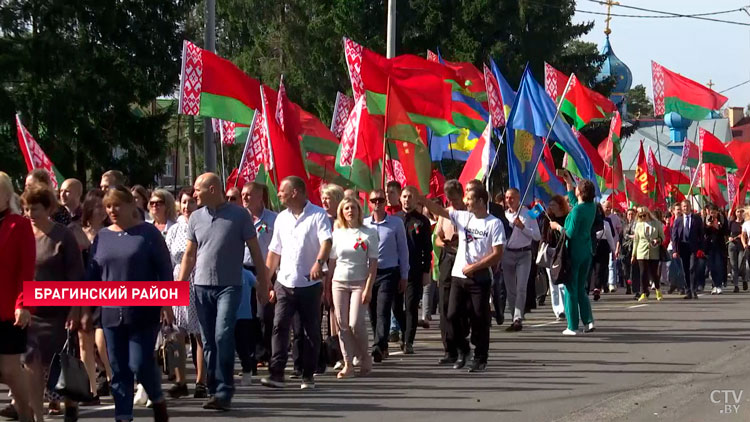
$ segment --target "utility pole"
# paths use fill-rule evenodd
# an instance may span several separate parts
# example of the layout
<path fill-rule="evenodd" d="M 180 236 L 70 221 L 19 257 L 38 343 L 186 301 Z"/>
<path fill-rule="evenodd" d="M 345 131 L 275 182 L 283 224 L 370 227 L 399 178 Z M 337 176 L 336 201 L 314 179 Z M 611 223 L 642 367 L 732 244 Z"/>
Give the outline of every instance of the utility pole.
<path fill-rule="evenodd" d="M 396 41 L 395 43 L 396 27 L 396 0 L 388 0 L 387 31 L 387 48 L 386 57 L 390 59 L 391 58 L 395 57 L 395 49 Z"/>
<path fill-rule="evenodd" d="M 203 127 L 204 131 L 204 140 L 203 144 L 204 160 L 204 172 L 216 172 L 216 147 L 210 118 L 205 118 Z M 215 53 L 215 0 L 206 0 L 204 39 L 204 49 Z"/>

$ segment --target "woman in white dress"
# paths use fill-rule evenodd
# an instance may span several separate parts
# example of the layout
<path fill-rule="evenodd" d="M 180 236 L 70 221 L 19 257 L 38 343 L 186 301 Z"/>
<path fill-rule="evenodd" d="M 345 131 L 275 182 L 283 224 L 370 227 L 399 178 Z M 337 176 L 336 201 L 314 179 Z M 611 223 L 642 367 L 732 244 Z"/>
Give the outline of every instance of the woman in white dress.
<path fill-rule="evenodd" d="M 190 306 L 176 306 L 172 308 L 175 315 L 175 324 L 179 330 L 177 341 L 181 346 L 185 344 L 185 335 L 189 335 L 195 340 L 194 351 L 197 375 L 197 379 L 194 398 L 207 398 L 203 357 L 203 349 L 200 334 L 200 328 L 195 305 L 194 294 L 191 275 L 190 282 Z M 181 261 L 187 245 L 188 221 L 191 215 L 197 208 L 197 204 L 193 194 L 193 187 L 188 187 L 181 190 L 178 196 L 179 201 L 180 215 L 176 223 L 167 231 L 166 242 L 172 259 L 175 277 L 179 274 Z M 175 385 L 166 392 L 172 397 L 177 398 L 188 395 L 185 373 L 185 364 L 184 359 L 175 371 Z"/>

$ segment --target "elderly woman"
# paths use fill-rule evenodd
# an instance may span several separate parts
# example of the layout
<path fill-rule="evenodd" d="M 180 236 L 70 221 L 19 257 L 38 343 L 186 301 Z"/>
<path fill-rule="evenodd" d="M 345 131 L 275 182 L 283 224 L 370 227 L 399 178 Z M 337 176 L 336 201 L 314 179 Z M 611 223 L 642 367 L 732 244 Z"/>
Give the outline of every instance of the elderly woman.
<path fill-rule="evenodd" d="M 372 286 L 377 270 L 379 239 L 375 230 L 363 225 L 363 214 L 360 204 L 355 200 L 347 198 L 340 202 L 337 212 L 336 229 L 333 233 L 333 243 L 329 261 L 329 280 L 332 280 L 332 296 L 335 309 L 335 317 L 339 326 L 339 339 L 344 359 L 343 369 L 336 376 L 340 379 L 354 375 L 353 360 L 355 356 L 361 358 L 360 376 L 368 374 L 373 366 L 368 352 L 367 333 L 365 322 L 365 307 L 369 304 Z"/>
<path fill-rule="evenodd" d="M 196 339 L 195 350 L 197 377 L 194 398 L 207 398 L 207 391 L 203 359 L 203 349 L 200 334 L 200 328 L 193 294 L 192 277 L 190 277 L 190 302 L 188 306 L 176 306 L 172 308 L 175 315 L 175 323 L 179 329 L 178 338 L 178 343 L 184 348 L 185 343 L 184 338 L 186 334 Z M 180 216 L 175 224 L 169 230 L 166 237 L 166 242 L 172 258 L 173 272 L 174 277 L 178 276 L 183 256 L 187 246 L 188 234 L 188 222 L 191 215 L 197 208 L 197 204 L 193 194 L 195 190 L 191 187 L 181 189 L 178 196 L 180 207 Z M 186 382 L 186 372 L 185 363 L 183 359 L 175 370 L 175 385 L 166 392 L 173 398 L 178 398 L 189 394 Z"/>
<path fill-rule="evenodd" d="M 120 421 L 131 421 L 133 417 L 133 388 L 135 374 L 153 403 L 155 422 L 164 422 L 168 420 L 167 409 L 153 352 L 161 320 L 170 325 L 174 319 L 171 307 L 155 307 L 141 306 L 137 307 L 102 307 L 102 321 L 113 372 L 111 384 L 112 393 L 115 403 L 115 420 Z M 108 188 L 103 201 L 107 214 L 112 224 L 99 232 L 92 246 L 88 274 L 88 280 L 113 282 L 130 281 L 169 281 L 173 279 L 170 254 L 162 235 L 153 225 L 140 221 L 137 216 L 135 201 L 129 189 L 121 186 Z"/>
<path fill-rule="evenodd" d="M 2 410 L 15 414 L 21 422 L 32 421 L 33 415 L 29 406 L 28 377 L 22 370 L 21 357 L 27 346 L 27 327 L 31 318 L 29 311 L 24 307 L 23 294 L 23 281 L 33 279 L 35 268 L 35 237 L 29 220 L 21 216 L 13 206 L 15 196 L 10 178 L 6 173 L 0 171 L 0 251 L 0 288 L 3 293 L 0 297 L 0 366 L 0 382 L 8 385 L 14 396 L 16 402 L 24 405 L 10 405 Z"/>
<path fill-rule="evenodd" d="M 339 204 L 344 198 L 344 191 L 342 187 L 335 184 L 327 184 L 321 188 L 321 198 L 322 206 L 331 220 L 332 224 L 337 218 L 337 212 Z"/>
<path fill-rule="evenodd" d="M 660 291 L 659 269 L 660 255 L 660 248 L 664 239 L 663 225 L 650 211 L 647 207 L 640 207 L 637 211 L 637 221 L 634 233 L 632 264 L 637 263 L 639 268 L 641 283 L 641 294 L 638 301 L 642 302 L 647 300 L 647 293 L 650 289 L 650 282 L 654 282 L 657 301 L 662 299 L 662 295 Z"/>
<path fill-rule="evenodd" d="M 21 198 L 24 213 L 31 221 L 36 244 L 35 281 L 78 281 L 83 279 L 84 269 L 79 247 L 74 235 L 63 225 L 52 220 L 51 215 L 56 206 L 55 193 L 45 184 L 32 184 L 26 188 Z M 27 349 L 24 359 L 30 374 L 30 400 L 32 409 L 38 421 L 43 421 L 44 416 L 43 405 L 45 386 L 45 372 L 50 365 L 54 354 L 61 350 L 70 334 L 66 335 L 66 330 L 76 330 L 80 317 L 80 307 L 62 307 L 38 307 L 32 317 L 29 330 Z M 65 420 L 71 422 L 77 420 L 78 416 L 77 404 L 66 399 L 65 408 Z"/>
<path fill-rule="evenodd" d="M 159 188 L 153 191 L 150 197 L 148 204 L 149 212 L 151 216 L 151 221 L 146 221 L 153 224 L 161 232 L 163 236 L 166 236 L 168 231 L 176 222 L 177 218 L 176 213 L 175 200 L 172 194 L 167 190 Z"/>
<path fill-rule="evenodd" d="M 567 247 L 570 252 L 570 267 L 569 280 L 564 283 L 566 289 L 565 302 L 565 313 L 567 320 L 567 329 L 562 332 L 563 335 L 576 335 L 579 325 L 579 320 L 583 321 L 585 327 L 583 331 L 588 332 L 595 330 L 591 305 L 586 290 L 593 251 L 592 244 L 592 229 L 596 213 L 596 205 L 594 204 L 595 190 L 593 183 L 588 180 L 582 180 L 573 190 L 574 183 L 571 174 L 566 171 L 565 178 L 568 194 L 568 199 L 573 208 L 566 218 L 564 226 L 555 222 L 549 223 L 552 229 L 563 231 L 567 237 Z"/>

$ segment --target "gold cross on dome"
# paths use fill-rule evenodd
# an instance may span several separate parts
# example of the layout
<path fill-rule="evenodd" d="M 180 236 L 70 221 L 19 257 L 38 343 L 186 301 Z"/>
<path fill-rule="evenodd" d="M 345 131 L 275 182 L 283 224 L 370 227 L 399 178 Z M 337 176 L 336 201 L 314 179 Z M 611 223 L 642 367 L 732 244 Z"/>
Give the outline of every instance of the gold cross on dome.
<path fill-rule="evenodd" d="M 607 35 L 611 34 L 610 24 L 611 18 L 612 20 L 611 13 L 611 7 L 613 6 L 620 5 L 620 3 L 616 1 L 612 0 L 607 0 L 606 2 L 600 3 L 607 6 L 607 17 L 605 18 L 606 26 L 604 33 Z"/>
<path fill-rule="evenodd" d="M 711 78 L 707 84 L 705 84 L 709 87 L 708 88 L 712 90 L 713 89 L 712 87 L 716 85 L 712 82 Z"/>

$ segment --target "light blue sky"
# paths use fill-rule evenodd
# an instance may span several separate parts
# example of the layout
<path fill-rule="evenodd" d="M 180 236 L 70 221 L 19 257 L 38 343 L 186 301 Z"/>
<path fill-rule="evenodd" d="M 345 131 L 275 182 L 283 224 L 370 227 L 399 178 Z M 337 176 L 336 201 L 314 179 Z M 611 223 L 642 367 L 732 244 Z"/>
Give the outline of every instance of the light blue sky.
<path fill-rule="evenodd" d="M 670 69 L 698 82 L 705 84 L 712 80 L 714 84 L 713 90 L 720 91 L 750 79 L 750 26 L 743 26 L 685 18 L 669 18 L 665 19 L 612 17 L 610 41 L 616 55 L 629 66 L 633 74 L 633 85 L 642 84 L 646 86 L 648 95 L 652 98 L 651 75 L 651 59 Z M 685 14 L 721 11 L 750 5 L 750 0 L 620 0 L 620 4 Z M 586 41 L 597 43 L 601 49 L 605 39 L 605 16 L 578 12 L 573 17 L 574 22 L 594 21 L 595 25 L 591 32 L 582 38 Z M 750 83 L 722 94 L 729 98 L 727 106 L 747 106 L 750 102 Z M 606 6 L 586 0 L 577 0 L 576 9 L 583 11 L 606 12 Z M 710 17 L 720 19 L 750 23 L 750 16 L 744 12 L 735 12 Z M 612 14 L 644 15 L 652 13 L 612 6 Z"/>

